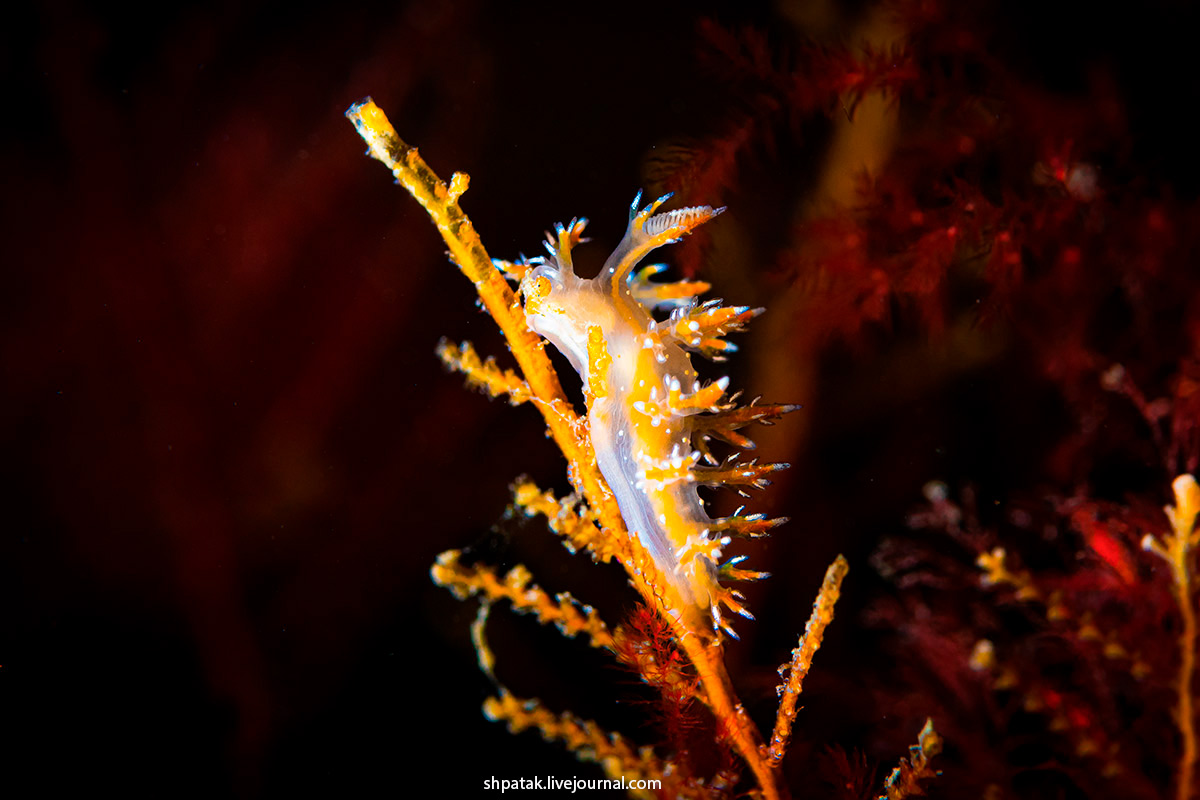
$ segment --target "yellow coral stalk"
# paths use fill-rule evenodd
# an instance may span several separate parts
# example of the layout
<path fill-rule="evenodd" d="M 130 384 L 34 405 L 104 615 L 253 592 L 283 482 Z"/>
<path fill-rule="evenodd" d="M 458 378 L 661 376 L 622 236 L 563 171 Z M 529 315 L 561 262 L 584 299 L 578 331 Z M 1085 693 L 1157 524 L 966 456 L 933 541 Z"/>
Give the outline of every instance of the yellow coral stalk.
<path fill-rule="evenodd" d="M 553 438 L 569 462 L 568 473 L 573 485 L 587 500 L 607 534 L 624 543 L 626 554 L 621 560 L 634 586 L 645 600 L 668 623 L 680 647 L 693 664 L 702 686 L 701 697 L 718 721 L 725 736 L 750 767 L 766 800 L 781 798 L 778 779 L 762 751 L 760 735 L 733 692 L 719 642 L 700 639 L 683 624 L 676 609 L 684 607 L 670 583 L 658 577 L 651 558 L 635 537 L 630 537 L 612 493 L 600 473 L 583 425 L 563 392 L 555 370 L 544 352 L 545 342 L 529 329 L 521 303 L 488 255 L 472 225 L 457 202 L 470 181 L 464 173 L 455 173 L 448 184 L 441 180 L 412 147 L 400 138 L 384 113 L 370 98 L 351 106 L 346 113 L 368 145 L 370 155 L 389 167 L 395 178 L 425 209 L 448 247 L 452 260 L 475 286 L 483 305 L 500 327 Z"/>
<path fill-rule="evenodd" d="M 511 370 L 502 370 L 495 362 L 493 358 L 481 359 L 470 342 L 463 342 L 456 347 L 443 338 L 439 343 L 436 352 L 446 366 L 453 370 L 465 374 L 470 385 L 479 387 L 493 397 L 508 395 L 511 405 L 518 405 L 530 399 L 531 393 L 528 385 Z"/>
<path fill-rule="evenodd" d="M 927 719 L 919 735 L 917 744 L 910 747 L 910 756 L 901 760 L 900 764 L 891 774 L 885 783 L 886 794 L 880 796 L 878 800 L 903 800 L 908 797 L 924 795 L 919 781 L 938 775 L 930 766 L 931 759 L 942 751 L 943 741 L 934 729 L 932 719 Z"/>
<path fill-rule="evenodd" d="M 546 741 L 559 741 L 580 759 L 599 763 L 609 779 L 643 780 L 650 779 L 667 783 L 669 770 L 650 748 L 644 747 L 635 751 L 618 733 L 607 734 L 593 721 L 580 719 L 569 713 L 556 714 L 541 706 L 537 700 L 520 700 L 506 690 L 502 690 L 498 696 L 488 698 L 484 704 L 484 713 L 491 721 L 504 721 L 510 732 L 515 734 L 530 728 L 536 729 Z M 647 792 L 645 796 L 654 797 L 652 793 Z"/>
<path fill-rule="evenodd" d="M 630 554 L 622 541 L 607 535 L 596 525 L 596 521 L 588 508 L 576 511 L 577 498 L 571 497 L 560 500 L 548 491 L 543 492 L 536 484 L 526 478 L 520 478 L 512 488 L 515 508 L 527 516 L 538 514 L 545 516 L 550 530 L 564 539 L 564 544 L 572 554 L 584 548 L 591 554 L 594 561 L 606 563 L 614 558 L 623 563 L 629 562 Z"/>
<path fill-rule="evenodd" d="M 833 618 L 835 605 L 840 595 L 841 584 L 849 568 L 847 561 L 840 554 L 826 571 L 825 577 L 803 635 L 793 653 L 787 680 L 781 688 L 781 700 L 770 746 L 765 753 L 773 766 L 778 766 L 784 757 L 792 726 L 797 712 L 796 705 L 805 678 L 811 666 L 812 660 L 821 643 L 824 631 Z"/>
<path fill-rule="evenodd" d="M 978 557 L 976 563 L 985 573 L 982 579 L 984 586 L 991 586 L 1012 585 L 1016 591 L 1017 599 L 1028 601 L 1040 600 L 1040 593 L 1033 581 L 1032 575 L 1026 570 L 1010 571 L 1006 562 L 1007 554 L 1005 549 L 1001 547 L 996 547 L 989 553 L 981 553 Z"/>
<path fill-rule="evenodd" d="M 543 624 L 553 624 L 566 636 L 572 638 L 581 633 L 586 633 L 593 647 L 612 648 L 612 637 L 607 626 L 594 608 L 580 603 L 567 592 L 560 593 L 552 598 L 547 592 L 531 582 L 532 576 L 523 565 L 514 566 L 502 579 L 488 566 L 463 566 L 459 560 L 461 553 L 455 549 L 441 554 L 431 571 L 434 583 L 448 588 L 460 599 L 482 593 L 485 604 L 500 599 L 508 599 L 517 613 L 531 613 Z"/>
<path fill-rule="evenodd" d="M 1181 659 L 1177 680 L 1177 704 L 1176 715 L 1182 741 L 1182 749 L 1178 770 L 1176 800 L 1187 800 L 1191 795 L 1197 755 L 1197 743 L 1192 695 L 1197 641 L 1197 623 L 1194 609 L 1191 564 L 1191 551 L 1200 541 L 1200 531 L 1195 531 L 1195 521 L 1200 509 L 1200 488 L 1193 476 L 1184 474 L 1176 478 L 1172 485 L 1176 501 L 1174 506 L 1165 506 L 1164 511 L 1173 529 L 1162 541 L 1147 533 L 1141 542 L 1143 548 L 1163 558 L 1170 567 L 1176 597 L 1183 623 L 1179 638 Z"/>

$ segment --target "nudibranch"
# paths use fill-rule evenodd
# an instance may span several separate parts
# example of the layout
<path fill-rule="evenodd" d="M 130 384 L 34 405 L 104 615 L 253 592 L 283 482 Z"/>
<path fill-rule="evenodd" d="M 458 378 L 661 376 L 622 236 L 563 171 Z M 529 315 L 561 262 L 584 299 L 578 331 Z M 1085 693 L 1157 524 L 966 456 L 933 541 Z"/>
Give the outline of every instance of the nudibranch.
<path fill-rule="evenodd" d="M 702 282 L 657 283 L 649 279 L 664 268 L 661 264 L 634 269 L 653 250 L 676 241 L 725 210 L 699 206 L 654 214 L 669 195 L 640 210 L 640 192 L 633 205 L 624 237 L 594 279 L 581 278 L 574 273 L 571 251 L 581 241 L 586 219 L 576 219 L 547 235 L 548 258 L 530 259 L 520 286 L 529 327 L 554 345 L 568 359 L 581 378 L 587 405 L 588 429 L 600 472 L 610 487 L 628 529 L 649 554 L 662 581 L 668 582 L 676 614 L 689 629 L 705 637 L 723 630 L 736 637 L 721 607 L 750 618 L 741 593 L 722 585 L 721 581 L 764 577 L 766 573 L 737 569 L 738 557 L 720 566 L 722 554 L 734 535 L 757 536 L 784 521 L 759 514 L 710 519 L 698 492 L 699 485 L 765 486 L 768 473 L 788 465 L 715 459 L 708 445 L 712 437 L 742 449 L 754 444 L 736 430 L 754 421 L 770 422 L 795 406 L 723 403 L 728 377 L 702 385 L 688 351 L 717 360 L 737 348 L 722 337 L 740 328 L 763 309 L 723 306 L 716 300 L 700 304 L 696 298 L 711 287 Z M 661 309 L 665 318 L 657 321 L 652 312 Z"/>

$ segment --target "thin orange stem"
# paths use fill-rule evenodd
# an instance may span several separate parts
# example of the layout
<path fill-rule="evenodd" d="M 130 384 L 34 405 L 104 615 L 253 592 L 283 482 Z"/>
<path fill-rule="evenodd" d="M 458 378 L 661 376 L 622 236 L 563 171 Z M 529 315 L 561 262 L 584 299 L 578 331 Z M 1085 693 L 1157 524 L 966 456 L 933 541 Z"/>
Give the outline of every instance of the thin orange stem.
<path fill-rule="evenodd" d="M 797 711 L 797 702 L 813 659 L 822 642 L 824 631 L 833 619 L 835 605 L 840 596 L 841 585 L 849 569 L 848 562 L 841 554 L 834 561 L 827 569 L 821 589 L 815 602 L 803 636 L 793 652 L 788 678 L 781 688 L 781 700 L 767 755 L 769 761 L 773 767 L 779 767 L 784 757 Z"/>
<path fill-rule="evenodd" d="M 569 462 L 569 477 L 595 512 L 602 527 L 626 544 L 627 556 L 621 559 L 636 590 L 668 623 L 697 672 L 703 688 L 703 699 L 722 725 L 724 733 L 755 775 L 765 800 L 779 800 L 784 796 L 761 748 L 761 736 L 736 698 L 723 661 L 723 648 L 716 642 L 701 639 L 678 619 L 679 604 L 668 586 L 651 579 L 651 560 L 636 538 L 630 536 L 613 496 L 598 468 L 588 437 L 576 432 L 586 430 L 563 392 L 560 381 L 544 350 L 545 342 L 528 328 L 522 305 L 485 250 L 475 229 L 457 202 L 470 180 L 464 173 L 455 173 L 448 185 L 439 178 L 412 147 L 400 138 L 383 111 L 369 98 L 351 106 L 346 113 L 368 145 L 370 155 L 388 166 L 398 182 L 424 207 L 445 242 L 456 265 L 472 281 L 485 307 L 500 327 L 527 382 L 553 438 Z"/>
<path fill-rule="evenodd" d="M 702 641 L 694 635 L 685 635 L 680 641 L 680 645 L 695 667 L 704 691 L 704 701 L 719 723 L 719 730 L 746 762 L 762 791 L 762 797 L 771 800 L 778 800 L 788 795 L 765 755 L 760 734 L 737 697 L 724 664 L 723 649 L 718 643 Z"/>
<path fill-rule="evenodd" d="M 1192 693 L 1197 633 L 1197 625 L 1191 599 L 1192 595 L 1188 572 L 1186 566 L 1176 577 L 1176 598 L 1181 610 L 1183 619 L 1183 629 L 1180 635 L 1181 662 L 1177 681 L 1178 703 L 1178 722 L 1182 737 L 1182 747 L 1176 796 L 1178 800 L 1188 800 L 1192 794 L 1192 779 L 1197 758 L 1197 746 Z"/>
<path fill-rule="evenodd" d="M 1194 547 L 1200 543 L 1200 532 L 1195 531 L 1195 521 L 1200 509 L 1200 489 L 1192 475 L 1177 476 L 1172 485 L 1176 501 L 1175 506 L 1166 506 L 1164 510 L 1172 526 L 1172 532 L 1161 541 L 1148 533 L 1142 540 L 1143 548 L 1156 554 L 1168 562 L 1172 575 L 1175 598 L 1180 610 L 1182 625 L 1179 641 L 1181 659 L 1176 683 L 1177 695 L 1176 715 L 1182 743 L 1177 779 L 1176 800 L 1189 800 L 1192 796 L 1193 781 L 1198 753 L 1192 691 L 1194 679 L 1197 641 L 1197 624 L 1193 601 L 1191 554 Z"/>

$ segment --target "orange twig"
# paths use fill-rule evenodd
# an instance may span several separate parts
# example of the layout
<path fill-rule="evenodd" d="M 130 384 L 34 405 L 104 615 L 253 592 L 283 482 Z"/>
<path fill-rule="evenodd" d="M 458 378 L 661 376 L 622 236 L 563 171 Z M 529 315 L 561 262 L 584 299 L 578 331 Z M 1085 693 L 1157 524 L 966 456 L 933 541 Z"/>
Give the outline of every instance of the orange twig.
<path fill-rule="evenodd" d="M 584 429 L 562 389 L 558 376 L 544 351 L 545 343 L 528 328 L 521 303 L 487 253 L 458 201 L 470 181 L 464 173 L 454 173 L 449 184 L 441 180 L 412 147 L 400 138 L 382 110 L 369 98 L 351 106 L 346 113 L 368 145 L 370 155 L 385 164 L 404 188 L 424 207 L 447 245 L 452 260 L 473 283 L 484 306 L 501 328 L 553 438 L 570 464 L 569 475 L 576 490 L 585 497 L 608 535 L 618 537 L 626 546 L 622 563 L 639 594 L 666 620 L 684 652 L 693 663 L 703 686 L 703 699 L 721 725 L 725 734 L 753 772 L 765 800 L 776 800 L 783 796 L 776 777 L 761 749 L 761 737 L 735 696 L 724 663 L 720 642 L 702 639 L 684 625 L 673 610 L 682 607 L 669 583 L 657 580 L 650 557 L 635 537 L 630 537 L 612 494 L 599 471 L 588 439 L 576 432 Z"/>
<path fill-rule="evenodd" d="M 811 666 L 812 660 L 821 643 L 824 631 L 833 618 L 834 607 L 840 595 L 841 584 L 849 569 L 846 559 L 840 554 L 828 568 L 803 635 L 793 653 L 787 680 L 781 688 L 781 700 L 771 740 L 766 756 L 772 765 L 778 767 L 784 757 L 796 713 L 796 704 L 802 689 L 803 681 Z"/>
<path fill-rule="evenodd" d="M 1164 510 L 1172 526 L 1172 531 L 1162 542 L 1149 533 L 1142 540 L 1143 548 L 1158 555 L 1168 562 L 1172 574 L 1176 600 L 1180 609 L 1183 625 L 1179 637 L 1181 659 L 1177 681 L 1177 702 L 1176 717 L 1182 740 L 1182 749 L 1178 770 L 1176 793 L 1177 800 L 1187 800 L 1191 797 L 1197 754 L 1197 741 L 1192 694 L 1197 642 L 1197 624 L 1192 598 L 1191 551 L 1200 541 L 1200 531 L 1194 530 L 1197 515 L 1200 511 L 1200 489 L 1192 475 L 1180 475 L 1172 484 L 1176 500 L 1175 506 L 1166 506 Z"/>
<path fill-rule="evenodd" d="M 931 717 L 925 723 L 919 735 L 918 744 L 910 747 L 910 756 L 901 760 L 900 764 L 891 774 L 885 783 L 885 795 L 881 795 L 877 800 L 903 800 L 909 797 L 925 795 L 920 782 L 940 774 L 930 767 L 930 760 L 942 751 L 943 741 L 934 729 Z"/>

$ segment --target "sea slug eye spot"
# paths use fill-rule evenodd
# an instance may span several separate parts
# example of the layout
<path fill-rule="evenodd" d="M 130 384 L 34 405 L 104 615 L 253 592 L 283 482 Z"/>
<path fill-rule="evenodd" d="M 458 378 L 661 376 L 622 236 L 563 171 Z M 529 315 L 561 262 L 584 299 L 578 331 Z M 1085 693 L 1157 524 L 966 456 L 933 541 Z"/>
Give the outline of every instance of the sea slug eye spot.
<path fill-rule="evenodd" d="M 541 311 L 541 307 L 549 298 L 555 287 L 554 281 L 546 274 L 543 267 L 539 267 L 524 278 L 520 288 L 525 300 L 525 306 L 527 313 L 537 314 Z"/>

